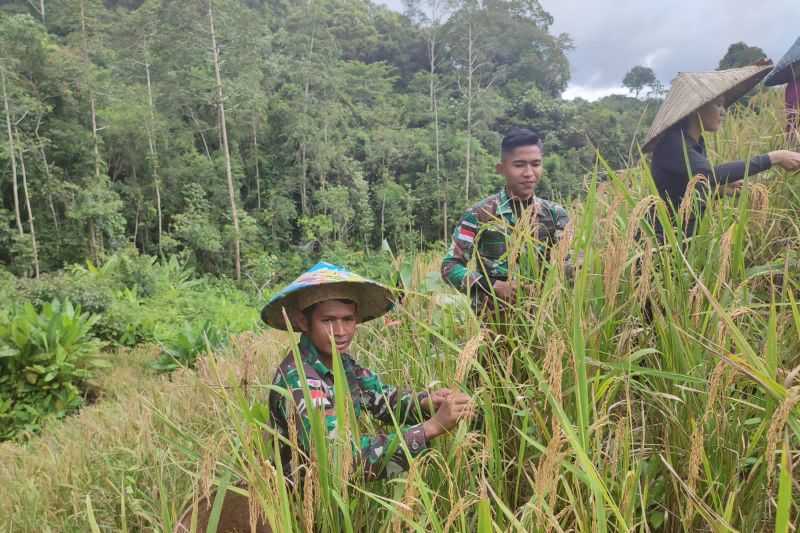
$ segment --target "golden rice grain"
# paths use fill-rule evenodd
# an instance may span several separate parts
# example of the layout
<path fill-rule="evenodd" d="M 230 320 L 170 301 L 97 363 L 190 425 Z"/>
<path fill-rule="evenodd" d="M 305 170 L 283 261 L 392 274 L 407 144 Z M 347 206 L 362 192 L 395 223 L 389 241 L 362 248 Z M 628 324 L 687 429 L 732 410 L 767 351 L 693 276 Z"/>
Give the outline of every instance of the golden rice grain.
<path fill-rule="evenodd" d="M 464 382 L 468 372 L 474 362 L 482 341 L 483 339 L 484 332 L 481 332 L 469 340 L 461 351 L 458 357 L 455 376 L 455 382 L 460 384 Z"/>
<path fill-rule="evenodd" d="M 767 468 L 767 477 L 768 483 L 771 487 L 772 476 L 775 466 L 775 457 L 778 442 L 781 440 L 784 428 L 792 411 L 800 400 L 800 386 L 796 386 L 789 389 L 783 401 L 773 415 L 771 423 L 767 433 L 767 444 L 766 448 Z"/>

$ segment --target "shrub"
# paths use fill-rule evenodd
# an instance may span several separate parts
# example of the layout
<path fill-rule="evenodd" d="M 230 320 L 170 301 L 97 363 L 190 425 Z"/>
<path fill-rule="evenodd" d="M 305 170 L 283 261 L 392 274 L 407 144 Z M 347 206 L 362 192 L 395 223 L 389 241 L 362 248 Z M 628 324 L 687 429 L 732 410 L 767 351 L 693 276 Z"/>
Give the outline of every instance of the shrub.
<path fill-rule="evenodd" d="M 227 335 L 220 329 L 209 321 L 202 323 L 185 322 L 178 333 L 161 343 L 162 353 L 160 357 L 152 363 L 151 367 L 160 372 L 170 372 L 183 367 L 193 367 L 198 355 L 207 352 L 212 352 L 227 343 Z"/>
<path fill-rule="evenodd" d="M 32 304 L 36 309 L 40 309 L 46 304 L 55 300 L 62 301 L 68 300 L 85 311 L 92 314 L 101 314 L 112 304 L 114 297 L 113 288 L 107 281 L 98 279 L 89 273 L 74 270 L 49 274 L 44 274 L 38 279 L 18 279 L 17 292 L 20 299 Z"/>
<path fill-rule="evenodd" d="M 82 405 L 86 383 L 95 368 L 108 365 L 99 353 L 103 345 L 90 334 L 98 316 L 81 312 L 80 306 L 74 306 L 67 300 L 63 302 L 55 300 L 37 311 L 31 303 L 0 314 L 0 440 L 9 439 L 21 432 L 34 432 L 39 429 L 44 418 L 54 416 L 60 418 Z"/>

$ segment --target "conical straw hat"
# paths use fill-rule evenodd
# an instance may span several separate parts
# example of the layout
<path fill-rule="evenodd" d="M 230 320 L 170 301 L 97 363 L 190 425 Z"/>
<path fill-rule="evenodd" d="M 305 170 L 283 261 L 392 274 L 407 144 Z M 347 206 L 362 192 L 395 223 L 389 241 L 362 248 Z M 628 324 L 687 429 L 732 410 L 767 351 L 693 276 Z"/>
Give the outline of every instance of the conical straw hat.
<path fill-rule="evenodd" d="M 793 77 L 795 72 L 800 72 L 800 36 L 794 44 L 778 62 L 773 69 L 764 80 L 764 84 L 768 86 L 774 86 L 788 83 Z"/>
<path fill-rule="evenodd" d="M 644 151 L 652 151 L 661 135 L 673 126 L 719 96 L 725 96 L 726 106 L 730 105 L 756 85 L 770 69 L 771 65 L 757 65 L 711 72 L 681 72 L 672 82 L 671 89 L 658 111 L 648 133 L 643 147 Z"/>
<path fill-rule="evenodd" d="M 341 267 L 321 261 L 301 275 L 297 279 L 273 296 L 262 310 L 261 316 L 265 323 L 277 329 L 287 329 L 283 315 L 283 308 L 290 318 L 314 304 L 333 299 L 345 299 L 357 302 L 357 315 L 359 323 L 365 322 L 383 315 L 392 308 L 392 293 L 388 288 L 378 283 L 348 271 Z"/>

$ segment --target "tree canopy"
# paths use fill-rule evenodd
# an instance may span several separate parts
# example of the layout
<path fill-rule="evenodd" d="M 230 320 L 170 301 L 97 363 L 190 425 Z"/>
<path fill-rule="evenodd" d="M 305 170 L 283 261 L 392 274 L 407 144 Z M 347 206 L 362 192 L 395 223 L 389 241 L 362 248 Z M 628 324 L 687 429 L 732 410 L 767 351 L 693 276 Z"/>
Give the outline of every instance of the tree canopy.
<path fill-rule="evenodd" d="M 766 59 L 768 57 L 761 48 L 756 46 L 750 46 L 745 43 L 740 41 L 729 46 L 726 53 L 721 59 L 718 66 L 718 70 L 721 70 L 746 66 L 751 65 L 762 59 Z"/>
<path fill-rule="evenodd" d="M 367 0 L 321 0 L 309 3 L 278 0 L 191 0 L 186 2 L 73 0 L 40 3 L 14 0 L 0 8 L 0 63 L 6 82 L 6 133 L 0 141 L 0 164 L 4 170 L 0 194 L 0 262 L 18 274 L 35 274 L 32 264 L 45 271 L 88 259 L 98 260 L 122 246 L 134 246 L 145 254 L 184 256 L 203 271 L 234 273 L 238 246 L 245 276 L 263 255 L 312 241 L 370 248 L 387 239 L 393 247 L 417 247 L 445 237 L 468 203 L 497 190 L 502 180 L 493 170 L 503 132 L 513 125 L 534 128 L 544 136 L 547 173 L 540 192 L 558 199 L 579 194 L 584 175 L 594 167 L 598 145 L 611 166 L 625 167 L 634 139 L 654 107 L 630 98 L 594 102 L 560 100 L 569 79 L 570 36 L 551 33 L 552 18 L 537 0 L 442 1 L 410 2 L 404 15 Z M 430 15 L 433 2 L 446 14 L 434 20 Z M 212 46 L 209 14 L 213 14 L 215 50 Z"/>
<path fill-rule="evenodd" d="M 657 83 L 657 78 L 651 67 L 635 66 L 627 72 L 622 81 L 623 86 L 631 90 L 635 95 L 638 98 L 642 90 L 646 87 L 655 87 Z"/>

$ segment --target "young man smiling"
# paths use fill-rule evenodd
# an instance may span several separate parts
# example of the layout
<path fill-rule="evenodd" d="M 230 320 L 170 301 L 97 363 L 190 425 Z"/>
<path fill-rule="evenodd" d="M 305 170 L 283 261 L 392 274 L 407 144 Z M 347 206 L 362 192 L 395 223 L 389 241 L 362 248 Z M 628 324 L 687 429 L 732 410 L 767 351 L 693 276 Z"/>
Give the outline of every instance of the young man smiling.
<path fill-rule="evenodd" d="M 322 409 L 327 435 L 333 438 L 338 428 L 335 406 L 332 346 L 340 354 L 356 417 L 364 410 L 385 425 L 392 426 L 395 419 L 402 429 L 400 436 L 395 431 L 370 435 L 362 435 L 354 447 L 357 462 L 362 463 L 366 478 L 387 477 L 408 469 L 407 455 L 397 441 L 398 437 L 405 441 L 410 456 L 414 457 L 426 450 L 428 441 L 453 429 L 461 419 L 472 417 L 473 403 L 467 394 L 446 389 L 417 393 L 401 390 L 383 383 L 374 372 L 358 364 L 349 352 L 358 324 L 381 316 L 391 308 L 391 292 L 385 287 L 329 263 L 318 263 L 270 300 L 262 311 L 262 317 L 267 324 L 279 329 L 286 329 L 284 310 L 291 321 L 293 328 L 302 332 L 298 347 L 305 377 L 304 385 L 293 354 L 289 354 L 278 367 L 273 384 L 290 392 L 292 400 L 276 391 L 270 392 L 269 401 L 271 417 L 280 433 L 288 439 L 290 421 L 295 420 L 299 444 L 305 454 L 310 456 L 310 409 Z M 281 458 L 285 472 L 291 476 L 291 447 L 281 444 Z M 313 406 L 306 405 L 304 386 L 308 388 Z"/>
<path fill-rule="evenodd" d="M 552 244 L 559 240 L 569 219 L 566 211 L 562 206 L 535 196 L 535 189 L 543 174 L 543 149 L 541 139 L 533 132 L 526 129 L 514 128 L 503 138 L 501 146 L 501 160 L 496 166 L 496 171 L 505 178 L 505 185 L 499 192 L 484 199 L 466 211 L 454 231 L 451 246 L 441 265 L 441 275 L 446 282 L 471 297 L 474 310 L 479 314 L 495 308 L 495 297 L 505 303 L 513 301 L 517 286 L 517 280 L 509 279 L 506 254 L 511 232 L 522 216 L 533 216 L 532 226 L 535 239 L 541 243 L 541 251 L 546 252 Z M 476 270 L 469 270 L 468 264 L 474 253 L 478 257 Z"/>

